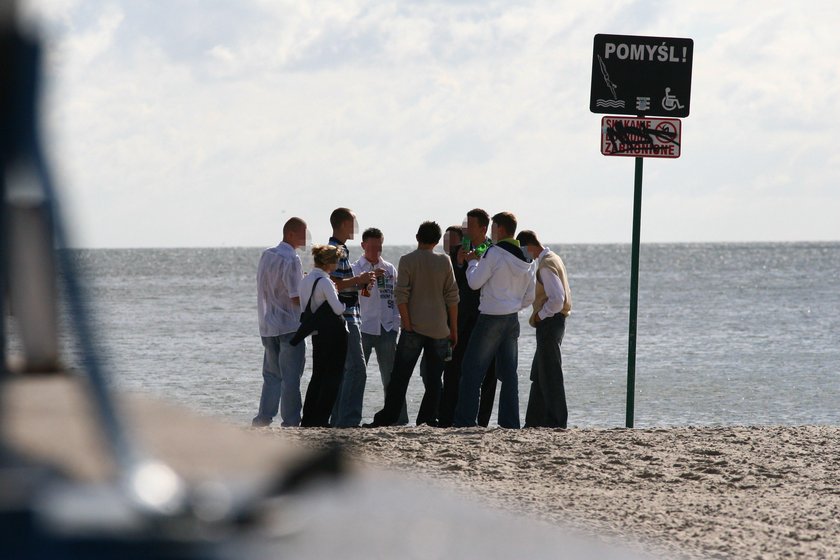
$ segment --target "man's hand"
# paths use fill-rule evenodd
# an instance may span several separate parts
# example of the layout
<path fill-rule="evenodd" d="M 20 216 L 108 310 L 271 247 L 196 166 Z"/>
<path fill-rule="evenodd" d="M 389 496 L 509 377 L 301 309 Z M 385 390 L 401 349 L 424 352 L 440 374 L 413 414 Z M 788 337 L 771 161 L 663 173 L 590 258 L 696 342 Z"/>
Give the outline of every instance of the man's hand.
<path fill-rule="evenodd" d="M 357 278 L 357 284 L 361 286 L 367 285 L 374 281 L 375 277 L 375 274 L 372 270 L 367 272 L 362 272 Z"/>
<path fill-rule="evenodd" d="M 456 328 L 450 328 L 449 337 L 448 337 L 453 348 L 457 345 L 458 341 L 458 337 L 457 330 Z"/>
<path fill-rule="evenodd" d="M 402 330 L 409 332 L 413 332 L 413 328 L 411 326 L 410 318 L 404 315 L 401 315 L 401 326 Z"/>
<path fill-rule="evenodd" d="M 467 261 L 478 260 L 479 258 L 475 250 L 474 250 L 467 253 L 466 252 L 465 258 Z"/>

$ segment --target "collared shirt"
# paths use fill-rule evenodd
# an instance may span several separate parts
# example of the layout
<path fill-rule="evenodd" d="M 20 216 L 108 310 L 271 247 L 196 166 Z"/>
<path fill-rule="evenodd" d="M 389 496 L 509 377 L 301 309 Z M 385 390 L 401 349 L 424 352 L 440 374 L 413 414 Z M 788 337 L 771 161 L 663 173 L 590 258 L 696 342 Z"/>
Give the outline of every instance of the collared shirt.
<path fill-rule="evenodd" d="M 344 319 L 351 324 L 361 324 L 358 296 L 359 286 L 351 286 L 338 291 L 339 299 L 345 306 Z M 329 241 L 329 245 L 340 247 L 344 250 L 344 256 L 339 259 L 337 268 L 330 276 L 337 280 L 343 280 L 354 276 L 349 258 L 349 252 L 347 246 L 332 236 Z"/>
<path fill-rule="evenodd" d="M 300 306 L 291 300 L 299 296 L 299 285 L 303 277 L 301 261 L 295 249 L 288 243 L 282 242 L 275 247 L 267 249 L 263 252 L 258 266 L 257 279 L 257 304 L 260 335 L 264 337 L 272 337 L 295 332 L 299 326 Z"/>
<path fill-rule="evenodd" d="M 386 273 L 382 277 L 384 281 L 384 287 L 380 288 L 378 282 L 374 282 L 369 290 L 370 297 L 360 296 L 359 302 L 361 321 L 361 332 L 372 335 L 381 335 L 381 328 L 387 331 L 397 331 L 400 326 L 400 314 L 394 298 L 394 288 L 397 276 L 396 268 L 390 263 L 380 258 L 379 263 L 372 263 L 362 256 L 352 265 L 354 276 L 379 268 L 383 269 Z"/>
<path fill-rule="evenodd" d="M 563 309 L 566 295 L 560 278 L 549 269 L 538 269 L 539 278 L 543 285 L 548 299 L 538 313 L 540 320 L 546 319 L 558 313 Z M 541 262 L 550 251 L 549 247 L 545 247 L 538 257 L 538 262 Z"/>

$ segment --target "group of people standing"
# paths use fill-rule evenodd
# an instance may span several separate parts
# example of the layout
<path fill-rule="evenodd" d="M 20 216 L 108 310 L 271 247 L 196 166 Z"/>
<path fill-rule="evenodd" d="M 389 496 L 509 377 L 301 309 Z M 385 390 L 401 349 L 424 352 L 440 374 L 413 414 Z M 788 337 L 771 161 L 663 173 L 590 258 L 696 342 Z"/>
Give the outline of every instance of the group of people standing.
<path fill-rule="evenodd" d="M 257 271 L 259 328 L 264 348 L 262 395 L 253 426 L 268 426 L 279 412 L 282 426 L 357 427 L 361 424 L 368 360 L 375 350 L 385 397 L 383 406 L 365 427 L 407 425 L 406 393 L 413 371 L 422 354 L 420 370 L 425 390 L 416 420 L 417 425 L 444 427 L 488 426 L 494 403 L 497 380 L 500 384 L 498 412 L 499 427 L 520 428 L 518 380 L 519 311 L 532 305 L 529 324 L 536 329 L 537 346 L 531 369 L 531 385 L 524 427 L 566 427 L 568 419 L 560 349 L 572 301 L 564 262 L 528 229 L 516 235 L 517 221 L 511 212 L 501 212 L 491 217 L 478 207 L 468 212 L 464 225 L 448 227 L 444 235 L 437 222 L 423 222 L 416 233 L 417 249 L 401 257 L 397 267 L 381 258 L 384 234 L 375 227 L 362 232 L 362 256 L 352 263 L 346 243 L 357 234 L 356 216 L 349 208 L 336 208 L 329 217 L 333 233 L 328 244 L 312 246 L 314 269 L 305 275 L 296 249 L 306 245 L 307 225 L 301 218 L 290 218 L 284 226 L 282 243 L 263 252 Z M 317 331 L 312 334 L 312 375 L 302 404 L 300 382 L 305 363 L 305 343 L 297 336 L 302 310 L 316 311 L 323 306 L 330 308 L 320 314 Z M 433 252 L 443 237 L 445 254 Z"/>

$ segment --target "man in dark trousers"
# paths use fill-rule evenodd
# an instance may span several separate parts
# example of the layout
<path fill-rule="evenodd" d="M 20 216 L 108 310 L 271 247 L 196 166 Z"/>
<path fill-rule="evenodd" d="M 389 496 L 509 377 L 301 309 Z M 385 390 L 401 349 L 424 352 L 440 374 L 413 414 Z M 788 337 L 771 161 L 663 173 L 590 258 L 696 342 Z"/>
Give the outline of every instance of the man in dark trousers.
<path fill-rule="evenodd" d="M 516 237 L 522 247 L 526 249 L 537 265 L 535 298 L 529 324 L 536 329 L 536 340 L 537 344 L 530 375 L 532 381 L 525 420 L 525 427 L 553 427 L 566 428 L 568 416 L 560 348 L 564 336 L 566 319 L 571 310 L 572 302 L 565 266 L 559 255 L 542 245 L 533 231 L 524 230 Z"/>
<path fill-rule="evenodd" d="M 394 295 L 399 309 L 402 329 L 398 341 L 393 371 L 386 392 L 384 408 L 375 414 L 372 422 L 364 427 L 390 426 L 396 424 L 403 404 L 411 375 L 422 352 L 426 360 L 426 370 L 424 379 L 425 391 L 416 423 L 436 426 L 441 387 L 441 377 L 444 367 L 444 359 L 450 345 L 457 347 L 458 301 L 458 291 L 449 256 L 434 253 L 434 248 L 441 239 L 441 228 L 436 222 L 424 222 L 419 228 L 416 236 L 418 249 L 400 258 Z"/>
<path fill-rule="evenodd" d="M 469 249 L 465 250 L 462 245 L 451 247 L 450 254 L 452 259 L 455 276 L 459 291 L 458 323 L 458 334 L 459 344 L 454 348 L 452 359 L 446 366 L 444 373 L 443 388 L 439 412 L 439 427 L 452 427 L 454 412 L 458 399 L 461 370 L 465 351 L 479 314 L 480 290 L 472 290 L 467 281 L 466 274 L 468 263 L 465 257 L 468 252 L 482 246 L 487 247 L 493 242 L 486 236 L 491 219 L 486 211 L 477 208 L 467 212 L 465 237 L 469 240 Z M 494 404 L 497 381 L 495 371 L 495 360 L 493 360 L 487 370 L 481 387 L 478 420 L 478 424 L 484 427 L 488 426 Z"/>

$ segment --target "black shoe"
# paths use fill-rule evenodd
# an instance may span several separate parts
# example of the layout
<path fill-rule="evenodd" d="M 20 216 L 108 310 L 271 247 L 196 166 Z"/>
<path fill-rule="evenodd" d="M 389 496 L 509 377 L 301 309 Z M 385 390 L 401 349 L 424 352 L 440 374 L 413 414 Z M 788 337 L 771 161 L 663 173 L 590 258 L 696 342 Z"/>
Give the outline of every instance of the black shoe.
<path fill-rule="evenodd" d="M 371 423 L 366 423 L 362 424 L 361 428 L 374 428 L 381 427 L 381 425 L 376 423 L 377 422 L 369 422 Z"/>

